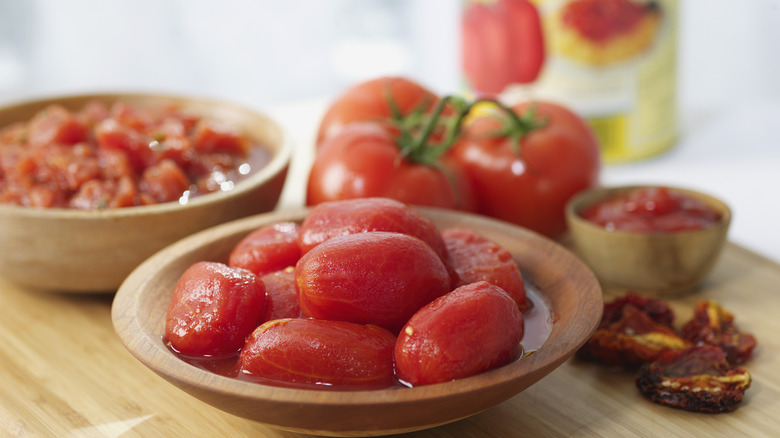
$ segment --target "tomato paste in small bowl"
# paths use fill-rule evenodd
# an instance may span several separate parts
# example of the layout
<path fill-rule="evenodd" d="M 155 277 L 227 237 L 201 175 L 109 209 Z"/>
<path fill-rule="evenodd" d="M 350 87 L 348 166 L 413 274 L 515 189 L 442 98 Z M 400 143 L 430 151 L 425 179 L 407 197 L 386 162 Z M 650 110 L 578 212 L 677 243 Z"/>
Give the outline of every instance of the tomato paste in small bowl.
<path fill-rule="evenodd" d="M 692 291 L 705 279 L 716 263 L 726 239 L 731 220 L 731 211 L 725 203 L 715 197 L 689 189 L 663 186 L 628 186 L 594 189 L 581 193 L 567 205 L 567 217 L 574 249 L 605 285 L 662 295 L 676 294 Z"/>

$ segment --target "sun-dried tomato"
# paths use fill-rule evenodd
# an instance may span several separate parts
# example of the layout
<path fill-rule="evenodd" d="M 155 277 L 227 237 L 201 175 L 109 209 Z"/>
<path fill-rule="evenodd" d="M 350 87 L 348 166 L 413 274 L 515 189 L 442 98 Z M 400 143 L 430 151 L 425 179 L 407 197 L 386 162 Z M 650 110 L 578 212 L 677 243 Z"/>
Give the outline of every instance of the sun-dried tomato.
<path fill-rule="evenodd" d="M 714 346 L 693 346 L 679 350 L 668 350 L 662 353 L 656 361 L 644 365 L 640 368 L 636 383 L 638 388 L 643 395 L 652 401 L 659 404 L 696 412 L 717 413 L 734 411 L 741 401 L 745 391 L 750 385 L 752 379 L 746 370 L 730 365 L 723 350 Z"/>
<path fill-rule="evenodd" d="M 604 328 L 621 319 L 623 315 L 623 308 L 627 305 L 632 305 L 646 314 L 654 321 L 671 328 L 674 320 L 674 312 L 665 301 L 641 296 L 635 292 L 629 291 L 625 296 L 615 299 L 605 304 L 601 322 L 598 328 Z"/>
<path fill-rule="evenodd" d="M 688 342 L 683 339 L 671 328 L 655 321 L 647 314 L 632 304 L 627 304 L 622 307 L 621 317 L 606 327 L 597 329 L 580 352 L 580 357 L 600 362 L 606 365 L 633 368 L 656 359 L 663 352 L 669 349 L 681 349 L 689 346 Z"/>
<path fill-rule="evenodd" d="M 756 345 L 756 340 L 753 335 L 740 332 L 734 324 L 734 315 L 714 301 L 708 300 L 700 300 L 695 308 L 693 318 L 682 327 L 681 334 L 683 338 L 696 345 L 712 345 L 720 348 L 725 352 L 728 362 L 732 364 L 741 364 L 746 362 L 750 357 Z"/>

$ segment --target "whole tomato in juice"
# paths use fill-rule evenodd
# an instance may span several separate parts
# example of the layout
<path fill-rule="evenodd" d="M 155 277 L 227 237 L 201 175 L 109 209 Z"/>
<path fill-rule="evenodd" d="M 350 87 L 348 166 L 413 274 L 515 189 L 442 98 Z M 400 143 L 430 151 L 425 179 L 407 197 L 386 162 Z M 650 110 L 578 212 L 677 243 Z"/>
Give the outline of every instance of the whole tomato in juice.
<path fill-rule="evenodd" d="M 544 38 L 540 16 L 534 4 L 526 0 L 474 0 L 466 3 L 462 16 L 462 53 L 463 71 L 470 85 L 479 93 L 500 94 L 509 84 L 526 84 L 535 81 L 543 66 L 545 58 Z"/>
<path fill-rule="evenodd" d="M 419 308 L 450 290 L 450 274 L 439 256 L 422 240 L 408 235 L 390 232 L 366 232 L 334 237 L 313 248 L 302 257 L 296 266 L 296 282 L 301 309 L 305 315 L 317 319 L 348 321 L 353 323 L 378 325 L 396 333 Z"/>
<path fill-rule="evenodd" d="M 396 371 L 399 379 L 413 386 L 444 382 L 477 374 L 506 364 L 518 358 L 521 352 L 519 343 L 524 333 L 523 317 L 514 301 L 497 286 L 482 281 L 460 287 L 428 304 L 411 317 L 399 334 L 395 349 Z"/>
<path fill-rule="evenodd" d="M 356 123 L 345 127 L 337 134 L 327 139 L 320 147 L 311 169 L 307 185 L 307 205 L 314 205 L 328 201 L 372 197 L 387 197 L 409 204 L 473 211 L 475 202 L 471 186 L 459 164 L 448 159 L 434 159 L 430 162 L 420 162 L 404 152 L 398 143 L 402 134 L 392 126 L 376 123 Z M 431 150 L 436 146 L 420 145 L 419 150 Z"/>
<path fill-rule="evenodd" d="M 239 358 L 240 371 L 251 378 L 255 378 L 291 384 L 325 386 L 338 389 L 374 389 L 391 387 L 394 383 L 393 352 L 396 338 L 392 333 L 380 327 L 346 322 L 309 319 L 279 319 L 262 324 L 249 336 Z"/>
<path fill-rule="evenodd" d="M 507 293 L 517 304 L 520 309 L 525 309 L 528 305 L 524 281 L 520 270 L 509 251 L 470 228 L 456 228 L 443 229 L 441 233 L 446 245 L 448 253 L 448 265 L 453 275 L 453 283 L 451 287 L 455 288 L 480 281 L 486 281 L 499 287 Z"/>
<path fill-rule="evenodd" d="M 318 146 L 323 140 L 340 132 L 345 126 L 357 122 L 378 122 L 382 123 L 398 118 L 403 118 L 418 111 L 427 111 L 433 108 L 439 99 L 437 95 L 415 81 L 402 77 L 379 77 L 358 84 L 348 89 L 331 103 L 320 122 L 316 139 Z"/>
<path fill-rule="evenodd" d="M 310 210 L 300 227 L 298 244 L 304 254 L 323 242 L 333 237 L 350 234 L 374 231 L 396 232 L 416 237 L 428 244 L 442 260 L 446 260 L 446 246 L 439 230 L 433 222 L 407 205 L 395 200 L 386 198 L 360 198 L 319 204 Z"/>
<path fill-rule="evenodd" d="M 229 256 L 228 265 L 246 269 L 260 276 L 292 266 L 296 264 L 301 255 L 301 251 L 297 243 L 299 235 L 299 225 L 293 222 L 283 222 L 262 227 L 253 231 L 246 236 L 234 247 Z"/>
<path fill-rule="evenodd" d="M 261 277 L 266 289 L 266 303 L 264 311 L 260 321 L 265 322 L 276 319 L 291 318 L 301 318 L 305 316 L 301 313 L 295 281 L 294 267 L 289 267 L 284 269 L 266 274 Z"/>
<path fill-rule="evenodd" d="M 216 356 L 237 353 L 243 345 L 245 338 L 256 328 L 263 313 L 266 301 L 266 293 L 264 284 L 259 277 L 249 271 L 214 262 L 198 262 L 187 269 L 180 277 L 173 292 L 166 315 L 165 340 L 178 353 L 191 356 Z"/>
<path fill-rule="evenodd" d="M 528 102 L 511 107 L 513 115 L 501 110 L 476 117 L 468 123 L 462 136 L 449 153 L 465 170 L 472 184 L 478 202 L 477 209 L 479 213 L 523 226 L 552 238 L 560 237 L 566 230 L 564 207 L 576 193 L 598 185 L 600 172 L 600 153 L 597 138 L 584 120 L 567 108 L 550 102 Z"/>

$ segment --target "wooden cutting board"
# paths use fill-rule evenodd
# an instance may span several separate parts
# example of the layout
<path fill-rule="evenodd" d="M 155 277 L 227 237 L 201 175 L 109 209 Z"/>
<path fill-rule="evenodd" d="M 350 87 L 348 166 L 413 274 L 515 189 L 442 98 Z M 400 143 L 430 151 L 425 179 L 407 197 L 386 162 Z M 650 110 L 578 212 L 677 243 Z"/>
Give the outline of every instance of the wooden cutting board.
<path fill-rule="evenodd" d="M 187 395 L 137 362 L 126 350 L 115 335 L 111 321 L 111 296 L 39 293 L 22 289 L 0 280 L 0 437 L 120 437 L 212 436 L 295 437 L 299 435 L 266 427 L 222 412 Z M 758 346 L 753 359 L 745 365 L 754 379 L 740 407 L 733 413 L 715 415 L 691 413 L 656 405 L 643 399 L 634 386 L 634 373 L 610 370 L 572 359 L 536 384 L 506 402 L 470 418 L 436 428 L 404 435 L 412 437 L 538 437 L 583 436 L 594 437 L 777 436 L 780 424 L 780 265 L 732 243 L 728 245 L 709 281 L 697 293 L 671 301 L 680 321 L 687 320 L 699 298 L 713 299 L 735 314 L 738 327 L 757 336 Z M 617 295 L 624 291 L 608 291 Z"/>

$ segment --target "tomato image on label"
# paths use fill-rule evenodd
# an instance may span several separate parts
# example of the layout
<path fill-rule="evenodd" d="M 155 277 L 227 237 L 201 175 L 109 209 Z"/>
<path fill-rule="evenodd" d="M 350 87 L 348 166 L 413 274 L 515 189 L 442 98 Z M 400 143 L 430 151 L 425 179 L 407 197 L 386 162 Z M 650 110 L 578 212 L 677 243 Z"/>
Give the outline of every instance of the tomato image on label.
<path fill-rule="evenodd" d="M 498 94 L 511 84 L 526 84 L 534 82 L 542 69 L 545 59 L 545 50 L 544 37 L 540 17 L 535 5 L 528 0 L 505 0 L 483 1 L 473 0 L 466 3 L 462 16 L 462 49 L 463 71 L 471 87 L 479 93 Z"/>

